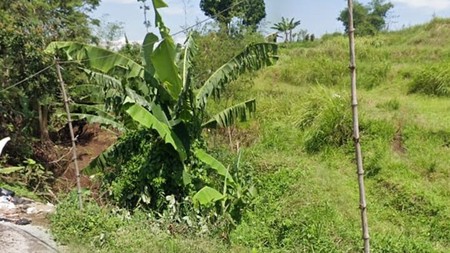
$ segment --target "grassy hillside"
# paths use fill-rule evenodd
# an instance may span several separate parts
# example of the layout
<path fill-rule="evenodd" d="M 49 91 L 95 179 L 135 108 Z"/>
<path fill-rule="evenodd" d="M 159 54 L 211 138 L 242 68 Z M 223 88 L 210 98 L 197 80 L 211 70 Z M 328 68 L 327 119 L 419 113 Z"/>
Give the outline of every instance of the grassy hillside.
<path fill-rule="evenodd" d="M 254 96 L 257 100 L 256 118 L 227 133 L 208 134 L 216 149 L 239 145 L 244 151 L 243 161 L 253 168 L 259 183 L 259 193 L 253 208 L 246 212 L 241 222 L 228 238 L 232 245 L 224 245 L 217 239 L 195 235 L 184 237 L 171 237 L 159 226 L 151 231 L 140 222 L 129 221 L 118 230 L 112 222 L 110 229 L 117 232 L 108 237 L 96 237 L 92 245 L 111 245 L 103 249 L 109 252 L 357 252 L 362 248 L 356 170 L 351 132 L 351 120 L 349 94 L 348 41 L 346 37 L 333 37 L 312 43 L 292 44 L 282 47 L 278 64 L 258 73 L 254 80 L 254 85 L 233 84 L 235 93 L 228 95 L 230 100 L 241 101 Z M 366 185 L 369 221 L 373 252 L 450 252 L 450 73 L 450 24 L 450 20 L 437 19 L 428 24 L 369 38 L 357 38 L 357 61 L 362 144 L 366 174 Z M 102 224 L 109 224 L 94 215 L 92 219 Z M 87 208 L 93 214 L 100 212 L 95 207 Z M 128 216 L 122 213 L 117 219 Z"/>
<path fill-rule="evenodd" d="M 243 222 L 232 235 L 233 243 L 254 247 L 263 252 L 357 251 L 362 244 L 361 237 L 356 172 L 351 136 L 349 107 L 348 40 L 344 37 L 336 37 L 308 45 L 303 44 L 291 45 L 281 51 L 279 63 L 259 75 L 249 93 L 257 97 L 258 105 L 257 121 L 248 125 L 257 140 L 246 149 L 246 158 L 253 163 L 261 176 L 260 194 L 255 209 L 247 214 Z M 448 252 L 450 248 L 450 121 L 450 79 L 444 74 L 450 70 L 450 21 L 437 19 L 429 24 L 371 38 L 357 38 L 357 57 L 363 154 L 366 172 L 367 199 L 372 246 L 376 252 Z M 429 88 L 430 92 L 421 93 L 421 89 L 412 89 L 418 85 L 431 85 L 436 76 L 443 79 L 440 83 L 447 92 L 431 93 L 440 87 Z"/>

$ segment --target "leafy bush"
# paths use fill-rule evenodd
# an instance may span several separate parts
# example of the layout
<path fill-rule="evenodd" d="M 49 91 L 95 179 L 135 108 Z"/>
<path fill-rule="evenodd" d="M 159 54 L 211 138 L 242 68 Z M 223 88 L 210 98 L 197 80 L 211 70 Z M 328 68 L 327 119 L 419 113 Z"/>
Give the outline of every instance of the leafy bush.
<path fill-rule="evenodd" d="M 439 64 L 428 66 L 424 69 L 415 75 L 415 76 L 409 87 L 409 93 L 422 93 L 427 95 L 436 96 L 445 96 L 450 97 L 450 68 L 447 62 L 444 64 Z"/>
<path fill-rule="evenodd" d="M 117 205 L 131 209 L 137 206 L 149 208 L 159 212 L 165 208 L 166 196 L 173 195 L 179 200 L 188 195 L 189 189 L 183 182 L 183 164 L 177 159 L 177 154 L 173 147 L 163 142 L 154 131 L 144 130 L 139 130 L 135 131 L 131 131 L 122 136 L 109 155 L 110 160 L 108 162 L 110 168 L 103 173 L 104 188 Z M 197 173 L 192 175 L 200 180 L 193 180 L 194 184 L 203 184 L 207 182 L 207 175 L 201 175 L 205 170 L 196 166 L 195 160 L 189 163 L 192 171 Z"/>

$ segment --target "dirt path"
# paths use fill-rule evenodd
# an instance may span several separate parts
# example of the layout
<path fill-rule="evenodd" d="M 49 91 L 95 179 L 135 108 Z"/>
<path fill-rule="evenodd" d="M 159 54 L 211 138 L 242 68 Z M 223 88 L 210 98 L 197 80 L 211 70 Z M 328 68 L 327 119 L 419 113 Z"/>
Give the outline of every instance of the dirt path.
<path fill-rule="evenodd" d="M 8 253 L 46 253 L 63 252 L 57 248 L 57 245 L 46 230 L 38 226 L 30 225 L 21 226 L 6 222 L 0 222 L 0 246 L 1 252 Z"/>

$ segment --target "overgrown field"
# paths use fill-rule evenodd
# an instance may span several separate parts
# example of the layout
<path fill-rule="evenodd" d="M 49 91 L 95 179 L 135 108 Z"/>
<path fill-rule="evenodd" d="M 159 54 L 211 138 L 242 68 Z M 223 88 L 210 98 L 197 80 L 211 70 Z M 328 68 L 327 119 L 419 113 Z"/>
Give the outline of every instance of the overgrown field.
<path fill-rule="evenodd" d="M 106 252 L 358 252 L 362 247 L 356 169 L 351 132 L 348 61 L 348 39 L 338 35 L 317 41 L 281 46 L 280 59 L 276 65 L 252 75 L 253 85 L 248 80 L 232 83 L 233 91 L 221 103 L 228 104 L 253 97 L 257 100 L 257 110 L 255 118 L 228 131 L 205 133 L 211 147 L 220 158 L 233 157 L 237 146 L 243 150 L 242 162 L 257 178 L 258 194 L 252 206 L 230 234 L 186 233 L 175 225 L 168 226 L 162 218 L 160 222 L 151 222 L 149 217 L 141 213 L 132 216 L 122 211 L 104 214 L 97 205 L 88 205 L 84 216 L 76 212 L 75 198 L 59 207 L 67 214 L 53 216 L 53 230 L 60 241 L 86 245 L 73 251 L 90 251 L 94 249 Z M 362 144 L 365 169 L 369 222 L 373 252 L 450 252 L 450 20 L 436 19 L 428 24 L 372 37 L 357 38 L 357 63 Z M 77 226 L 84 219 L 89 226 L 81 235 Z M 173 217 L 177 215 L 169 211 L 161 217 Z M 74 220 L 70 226 L 64 218 Z"/>

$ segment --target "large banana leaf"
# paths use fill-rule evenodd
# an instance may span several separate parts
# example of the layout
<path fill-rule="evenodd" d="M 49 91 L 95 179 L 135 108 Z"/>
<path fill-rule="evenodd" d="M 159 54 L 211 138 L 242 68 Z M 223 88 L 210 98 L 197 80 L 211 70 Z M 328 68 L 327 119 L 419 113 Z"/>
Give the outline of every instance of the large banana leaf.
<path fill-rule="evenodd" d="M 202 205 L 208 205 L 212 203 L 216 202 L 224 198 L 225 196 L 213 188 L 209 187 L 210 186 L 205 186 L 194 195 L 193 198 L 194 203 L 199 203 Z"/>
<path fill-rule="evenodd" d="M 128 97 L 132 102 L 137 103 L 145 107 L 150 110 L 152 106 L 152 102 L 148 102 L 151 100 L 150 97 L 155 95 L 150 87 L 144 85 L 140 82 L 134 82 L 134 89 L 128 87 L 128 85 L 123 85 L 121 81 L 106 74 L 101 73 L 84 69 L 85 72 L 90 76 L 90 80 L 96 83 L 98 87 L 93 87 L 91 91 L 93 93 L 100 99 L 102 103 L 112 96 L 120 96 L 123 98 Z M 80 89 L 75 86 L 75 90 Z"/>
<path fill-rule="evenodd" d="M 155 69 L 155 75 L 157 79 L 161 81 L 162 84 L 165 88 L 171 97 L 176 101 L 178 98 L 182 89 L 182 83 L 181 78 L 179 74 L 177 66 L 175 62 L 176 50 L 175 44 L 171 38 L 166 38 L 160 43 L 151 56 L 152 63 Z"/>
<path fill-rule="evenodd" d="M 256 103 L 255 98 L 247 101 L 237 104 L 226 109 L 213 116 L 211 119 L 202 125 L 203 128 L 208 128 L 227 127 L 233 125 L 238 119 L 241 121 L 246 121 L 250 115 L 252 115 L 256 110 Z"/>
<path fill-rule="evenodd" d="M 78 85 L 70 87 L 69 89 L 69 93 L 72 93 L 71 98 L 78 103 L 97 104 L 104 103 L 105 96 L 104 93 L 103 88 L 98 85 L 92 84 L 81 84 L 83 85 Z"/>
<path fill-rule="evenodd" d="M 182 89 L 182 81 L 175 61 L 176 55 L 176 47 L 172 37 L 170 35 L 170 31 L 165 25 L 158 10 L 160 8 L 168 7 L 164 1 L 160 0 L 153 0 L 154 9 L 155 15 L 155 26 L 159 29 L 160 33 L 162 39 L 156 48 L 151 55 L 151 61 L 153 65 L 155 72 L 155 76 L 161 83 L 172 98 L 176 101 L 178 98 Z"/>
<path fill-rule="evenodd" d="M 197 46 L 191 34 L 189 34 L 184 44 L 184 48 L 180 49 L 177 58 L 177 64 L 182 77 L 182 90 L 173 114 L 172 117 L 181 119 L 183 121 L 187 122 L 192 120 L 192 107 L 190 104 L 193 99 L 193 94 L 191 86 L 192 82 L 192 76 L 193 60 L 198 50 Z"/>
<path fill-rule="evenodd" d="M 94 69 L 99 72 L 114 76 L 115 74 L 119 74 L 124 78 L 129 79 L 138 78 L 143 79 L 145 70 L 141 65 L 126 57 L 116 52 L 111 51 L 98 47 L 76 42 L 53 42 L 48 45 L 45 51 L 50 53 L 54 53 L 59 50 L 63 50 L 67 56 L 69 60 L 73 60 L 78 62 L 89 68 Z"/>
<path fill-rule="evenodd" d="M 125 127 L 121 123 L 117 122 L 114 118 L 110 117 L 101 116 L 92 114 L 74 113 L 70 115 L 75 119 L 85 119 L 90 123 L 97 123 L 101 125 L 108 126 L 110 126 L 120 131 L 124 131 Z"/>
<path fill-rule="evenodd" d="M 191 70 L 193 67 L 193 60 L 196 54 L 197 54 L 198 48 L 192 36 L 190 35 L 189 35 L 184 45 L 183 54 L 182 69 L 183 91 L 185 91 L 189 89 L 190 79 L 190 74 Z"/>
<path fill-rule="evenodd" d="M 111 89 L 115 89 L 121 91 L 123 91 L 123 86 L 121 81 L 107 74 L 102 73 L 93 71 L 85 68 L 82 68 L 84 72 L 86 72 L 88 75 L 91 81 L 95 83 L 103 89 L 106 90 Z"/>
<path fill-rule="evenodd" d="M 231 175 L 226 167 L 219 161 L 210 155 L 205 151 L 202 149 L 196 149 L 194 153 L 197 158 L 219 174 L 225 177 L 230 183 L 234 184 L 234 181 Z"/>
<path fill-rule="evenodd" d="M 187 156 L 185 149 L 181 141 L 172 129 L 166 124 L 160 121 L 153 115 L 147 110 L 141 106 L 137 104 L 132 104 L 126 111 L 132 118 L 134 120 L 144 127 L 149 128 L 156 130 L 161 137 L 166 143 L 171 144 L 178 153 L 182 162 L 185 160 Z"/>
<path fill-rule="evenodd" d="M 153 53 L 154 49 L 154 45 L 159 41 L 159 38 L 153 33 L 147 33 L 143 42 L 142 47 L 143 53 L 143 57 L 144 66 L 147 71 L 147 73 L 154 73 L 154 67 L 150 57 Z"/>
<path fill-rule="evenodd" d="M 242 73 L 249 71 L 255 71 L 267 66 L 269 66 L 273 64 L 277 58 L 276 56 L 277 52 L 277 45 L 272 43 L 259 43 L 257 44 L 252 44 L 246 47 L 243 51 L 221 67 L 207 79 L 203 86 L 199 90 L 196 97 L 197 107 L 202 108 L 206 105 L 208 98 L 212 95 L 219 96 L 224 87 L 232 81 L 237 79 Z"/>

